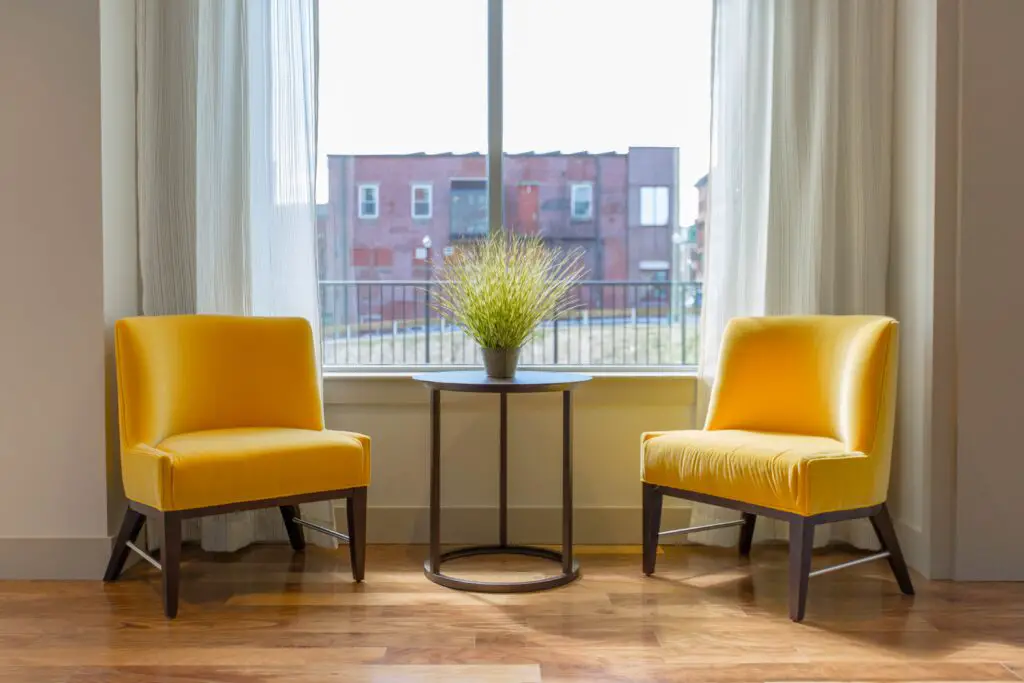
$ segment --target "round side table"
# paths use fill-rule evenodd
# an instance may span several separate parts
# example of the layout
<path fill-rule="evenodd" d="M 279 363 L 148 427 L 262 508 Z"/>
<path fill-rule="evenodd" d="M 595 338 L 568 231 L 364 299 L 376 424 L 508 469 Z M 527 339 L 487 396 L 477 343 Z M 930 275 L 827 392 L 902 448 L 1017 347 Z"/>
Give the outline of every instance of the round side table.
<path fill-rule="evenodd" d="M 579 373 L 518 371 L 513 379 L 495 379 L 487 377 L 483 371 L 447 371 L 420 374 L 413 377 L 431 390 L 430 554 L 424 565 L 424 574 L 434 583 L 454 589 L 478 592 L 501 593 L 531 592 L 558 587 L 574 581 L 579 575 L 579 564 L 573 557 L 572 544 L 573 522 L 572 481 L 572 391 L 591 377 Z M 442 553 L 440 547 L 441 391 L 500 394 L 500 471 L 499 544 L 464 547 Z M 532 546 L 510 545 L 508 539 L 507 463 L 508 457 L 508 394 L 562 392 L 563 437 L 562 442 L 562 552 Z M 463 579 L 445 574 L 441 570 L 442 564 L 449 560 L 473 556 L 504 554 L 522 555 L 551 560 L 562 565 L 559 574 L 535 580 L 518 582 L 486 582 Z"/>

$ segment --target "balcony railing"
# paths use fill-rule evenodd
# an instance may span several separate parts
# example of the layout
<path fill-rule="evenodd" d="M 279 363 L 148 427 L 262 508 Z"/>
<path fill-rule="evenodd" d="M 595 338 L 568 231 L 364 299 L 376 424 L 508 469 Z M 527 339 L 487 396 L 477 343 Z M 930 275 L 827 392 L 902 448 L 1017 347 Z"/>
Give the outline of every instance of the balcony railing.
<path fill-rule="evenodd" d="M 674 367 L 696 364 L 701 300 L 701 282 L 632 282 L 586 281 L 576 285 L 572 294 L 578 306 L 559 320 L 545 321 L 525 346 L 520 361 L 524 366 L 560 366 L 641 368 Z M 425 281 L 321 281 L 320 288 L 324 365 L 330 368 L 402 367 L 419 366 L 444 367 L 474 366 L 482 363 L 479 347 L 458 328 L 444 321 L 430 305 L 438 283 Z"/>

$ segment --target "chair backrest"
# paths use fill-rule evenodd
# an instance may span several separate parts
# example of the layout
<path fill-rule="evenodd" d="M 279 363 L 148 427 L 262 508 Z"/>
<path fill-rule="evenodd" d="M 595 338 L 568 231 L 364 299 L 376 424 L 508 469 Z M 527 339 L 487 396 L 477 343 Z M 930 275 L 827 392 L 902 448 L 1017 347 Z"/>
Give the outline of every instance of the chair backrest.
<path fill-rule="evenodd" d="M 115 330 L 121 448 L 142 444 L 153 446 L 172 435 L 194 431 L 240 427 L 266 427 L 323 429 L 322 404 L 311 329 L 307 320 L 299 318 L 263 318 L 208 315 L 185 315 L 127 318 L 117 322 Z"/>
<path fill-rule="evenodd" d="M 785 316 L 757 318 L 737 318 L 730 321 L 724 334 L 716 383 L 713 389 L 705 430 L 737 429 L 830 437 L 842 442 L 852 451 L 881 456 L 887 461 L 891 453 L 896 391 L 898 346 L 898 323 L 891 318 L 880 316 Z"/>

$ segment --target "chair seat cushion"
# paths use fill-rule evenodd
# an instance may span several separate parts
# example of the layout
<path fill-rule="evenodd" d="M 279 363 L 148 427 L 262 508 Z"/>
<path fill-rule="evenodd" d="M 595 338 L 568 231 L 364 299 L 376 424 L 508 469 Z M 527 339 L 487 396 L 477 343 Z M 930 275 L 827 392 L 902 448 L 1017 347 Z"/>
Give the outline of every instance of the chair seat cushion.
<path fill-rule="evenodd" d="M 135 446 L 121 456 L 127 498 L 164 511 L 181 510 L 367 486 L 370 472 L 370 439 L 364 435 L 341 431 L 265 428 L 236 428 L 184 433 L 165 439 L 154 448 L 144 445 Z"/>
<path fill-rule="evenodd" d="M 642 478 L 644 482 L 719 497 L 806 516 L 826 512 L 855 509 L 884 502 L 873 497 L 875 471 L 866 455 L 848 450 L 843 443 L 829 438 L 735 430 L 687 430 L 644 434 L 642 444 Z"/>

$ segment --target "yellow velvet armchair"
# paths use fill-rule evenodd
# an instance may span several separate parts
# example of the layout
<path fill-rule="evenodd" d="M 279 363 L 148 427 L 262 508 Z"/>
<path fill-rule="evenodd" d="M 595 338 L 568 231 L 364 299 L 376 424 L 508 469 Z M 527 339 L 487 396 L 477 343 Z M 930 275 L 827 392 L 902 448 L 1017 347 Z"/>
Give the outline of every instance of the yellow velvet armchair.
<path fill-rule="evenodd" d="M 117 579 L 131 550 L 144 554 L 134 543 L 147 519 L 161 540 L 160 562 L 145 557 L 161 567 L 165 616 L 172 618 L 177 614 L 182 520 L 190 518 L 249 509 L 279 507 L 293 549 L 304 549 L 303 525 L 348 540 L 353 578 L 360 582 L 364 576 L 367 485 L 370 479 L 370 439 L 362 434 L 325 430 L 311 327 L 305 319 L 188 315 L 132 318 L 117 321 L 115 334 L 122 475 L 128 507 L 105 574 L 106 582 Z M 348 537 L 300 519 L 298 504 L 302 503 L 347 498 Z"/>
<path fill-rule="evenodd" d="M 740 556 L 748 556 L 758 515 L 790 522 L 789 613 L 794 622 L 804 619 L 809 577 L 838 567 L 810 572 L 814 529 L 819 524 L 869 517 L 883 549 L 870 559 L 887 559 L 903 593 L 913 595 L 913 588 L 886 505 L 892 447 L 897 373 L 898 326 L 895 320 L 878 316 L 808 316 L 800 317 L 737 318 L 729 322 L 723 339 L 717 376 L 704 429 L 645 433 L 642 438 L 641 476 L 643 484 L 643 571 L 648 575 L 654 573 L 658 536 L 740 525 Z M 660 532 L 660 516 L 664 494 L 741 511 L 741 520 Z"/>

